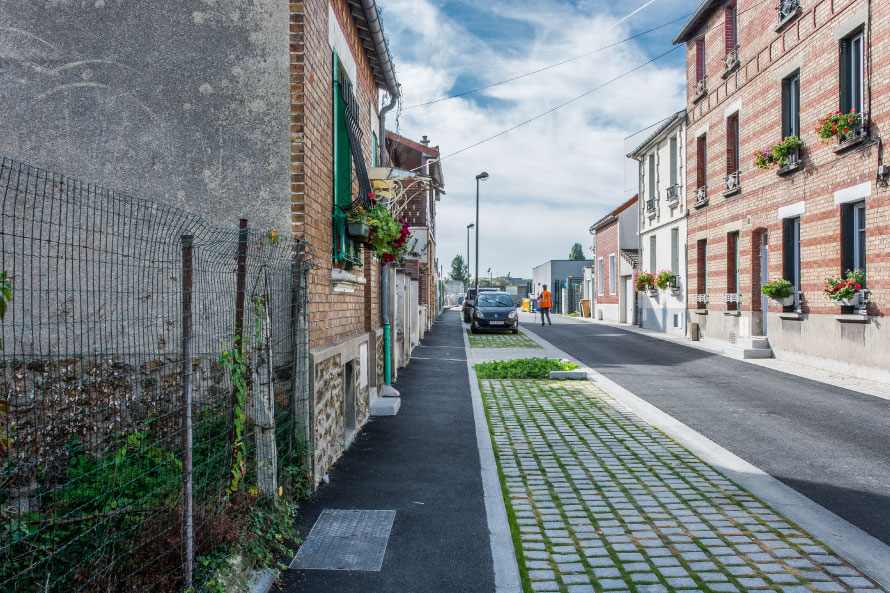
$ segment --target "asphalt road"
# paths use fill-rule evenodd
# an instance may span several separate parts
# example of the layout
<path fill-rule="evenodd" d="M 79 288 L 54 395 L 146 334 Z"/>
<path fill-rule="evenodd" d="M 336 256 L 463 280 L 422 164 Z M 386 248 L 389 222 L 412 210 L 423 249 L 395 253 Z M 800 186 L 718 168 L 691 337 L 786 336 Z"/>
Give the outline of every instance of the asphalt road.
<path fill-rule="evenodd" d="M 613 327 L 592 324 L 553 315 L 553 325 L 523 324 L 529 329 L 603 375 L 890 546 L 890 401 L 885 400 Z"/>
<path fill-rule="evenodd" d="M 329 472 L 330 484 L 321 486 L 311 499 L 300 505 L 297 528 L 304 540 L 323 509 L 397 510 L 381 572 L 310 570 L 285 570 L 281 589 L 287 593 L 309 592 L 366 593 L 476 593 L 494 590 L 494 575 L 468 375 L 462 335 L 464 330 L 457 312 L 445 312 L 415 350 L 410 365 L 400 370 L 396 387 L 401 392 L 402 406 L 397 416 L 375 418 L 363 427 L 350 448 Z"/>

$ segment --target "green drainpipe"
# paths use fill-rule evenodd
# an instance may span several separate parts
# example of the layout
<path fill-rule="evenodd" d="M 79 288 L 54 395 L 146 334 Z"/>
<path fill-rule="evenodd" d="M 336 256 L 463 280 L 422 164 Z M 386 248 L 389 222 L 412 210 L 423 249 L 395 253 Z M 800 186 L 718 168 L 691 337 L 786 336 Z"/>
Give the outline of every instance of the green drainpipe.
<path fill-rule="evenodd" d="M 384 381 L 386 385 L 391 385 L 391 329 L 388 308 L 388 277 L 386 264 L 381 264 L 381 288 L 382 296 L 381 300 L 382 310 L 382 320 L 384 335 Z"/>

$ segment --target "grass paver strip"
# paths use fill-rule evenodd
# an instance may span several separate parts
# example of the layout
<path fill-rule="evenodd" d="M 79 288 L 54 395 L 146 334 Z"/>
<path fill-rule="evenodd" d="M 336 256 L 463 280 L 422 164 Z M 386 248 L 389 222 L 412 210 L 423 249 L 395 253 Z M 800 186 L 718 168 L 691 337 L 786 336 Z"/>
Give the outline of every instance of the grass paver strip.
<path fill-rule="evenodd" d="M 814 593 L 829 592 L 880 593 L 880 589 L 803 531 L 588 382 L 578 383 L 508 379 L 479 380 L 520 565 L 525 591 L 633 593 L 774 591 L 780 593 Z"/>
<path fill-rule="evenodd" d="M 539 344 L 521 332 L 517 334 L 507 333 L 482 333 L 474 334 L 466 329 L 468 336 L 471 348 L 518 348 L 539 349 L 543 348 Z"/>

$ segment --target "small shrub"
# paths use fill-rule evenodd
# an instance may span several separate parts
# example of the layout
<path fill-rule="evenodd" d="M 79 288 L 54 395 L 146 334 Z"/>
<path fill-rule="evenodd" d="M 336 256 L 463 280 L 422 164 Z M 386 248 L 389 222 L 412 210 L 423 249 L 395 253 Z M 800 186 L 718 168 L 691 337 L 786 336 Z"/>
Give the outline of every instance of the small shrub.
<path fill-rule="evenodd" d="M 564 371 L 578 369 L 576 364 L 555 359 L 539 358 L 528 358 L 508 361 L 498 361 L 476 364 L 474 367 L 479 378 L 486 379 L 548 379 L 551 371 Z"/>
<path fill-rule="evenodd" d="M 762 294 L 772 299 L 780 299 L 792 296 L 793 292 L 793 285 L 790 281 L 783 279 L 776 279 L 771 281 L 764 283 L 761 290 Z"/>
<path fill-rule="evenodd" d="M 655 282 L 658 288 L 663 291 L 667 290 L 674 280 L 674 275 L 672 272 L 665 270 L 661 270 L 656 277 Z"/>
<path fill-rule="evenodd" d="M 642 272 L 636 276 L 634 281 L 637 292 L 643 292 L 650 289 L 655 287 L 655 277 L 653 274 L 646 272 Z"/>

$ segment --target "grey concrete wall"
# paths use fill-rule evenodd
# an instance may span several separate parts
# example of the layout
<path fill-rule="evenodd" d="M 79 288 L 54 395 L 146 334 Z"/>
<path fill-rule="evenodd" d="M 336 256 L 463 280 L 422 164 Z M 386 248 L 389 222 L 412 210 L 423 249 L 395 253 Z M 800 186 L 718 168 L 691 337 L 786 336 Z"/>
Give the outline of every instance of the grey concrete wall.
<path fill-rule="evenodd" d="M 235 225 L 240 217 L 250 218 L 257 227 L 289 231 L 289 146 L 288 3 L 271 0 L 89 0 L 3 0 L 0 11 L 0 154 L 126 192 L 174 204 L 202 215 L 215 224 Z"/>

